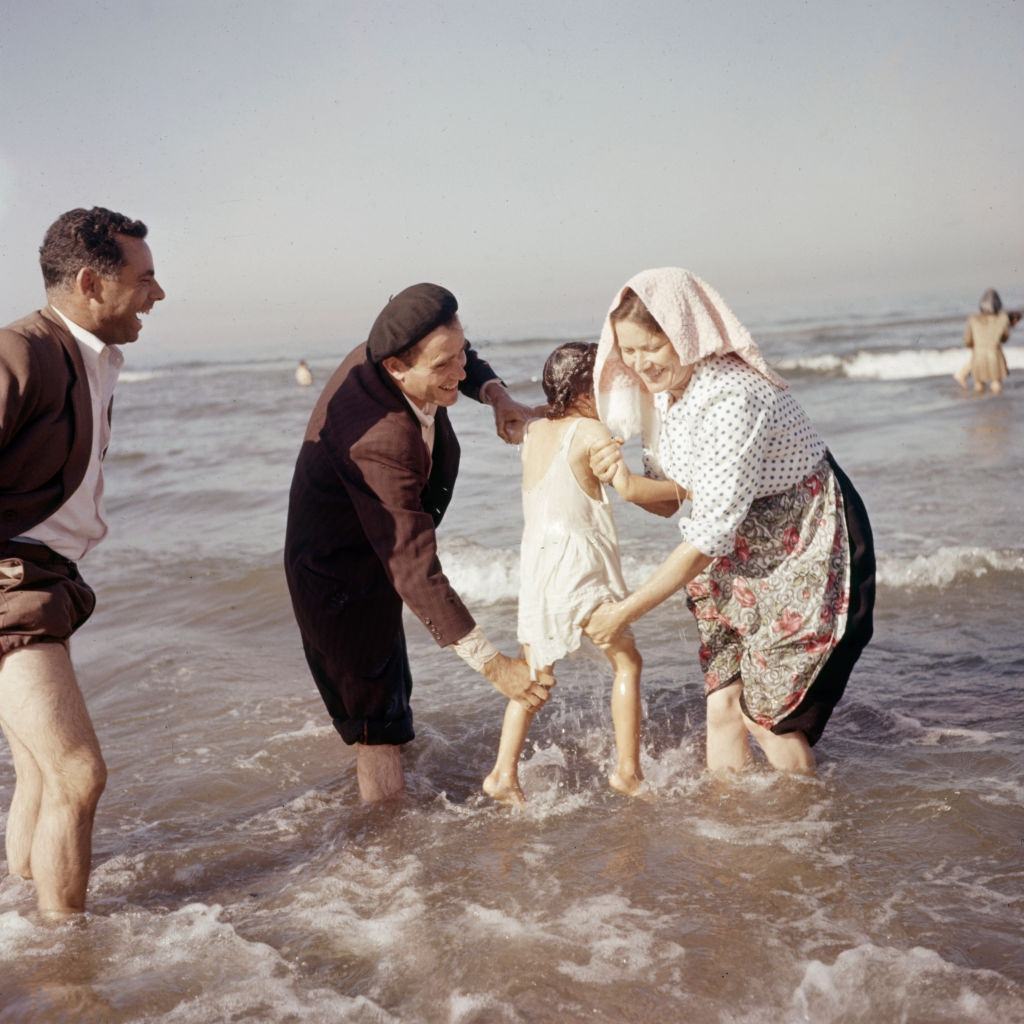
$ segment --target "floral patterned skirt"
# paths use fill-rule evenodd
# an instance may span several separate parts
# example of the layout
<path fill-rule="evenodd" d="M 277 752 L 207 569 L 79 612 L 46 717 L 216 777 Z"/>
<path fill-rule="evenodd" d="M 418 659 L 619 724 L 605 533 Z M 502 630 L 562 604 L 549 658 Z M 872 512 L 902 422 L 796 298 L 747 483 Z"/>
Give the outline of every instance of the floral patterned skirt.
<path fill-rule="evenodd" d="M 701 641 L 700 658 L 707 693 L 741 682 L 743 711 L 749 718 L 778 733 L 802 729 L 813 745 L 842 693 L 850 669 L 869 637 L 874 591 L 874 566 L 869 525 L 860 498 L 828 455 L 800 484 L 782 493 L 756 500 L 738 531 L 734 553 L 718 558 L 687 587 L 687 605 L 696 618 Z M 851 597 L 851 553 L 844 488 L 863 519 L 862 527 L 854 523 L 858 536 L 866 532 L 870 571 L 868 606 L 857 610 L 859 639 L 854 637 L 856 650 L 839 659 L 846 668 L 840 679 L 829 681 L 825 698 L 812 687 L 845 635 Z M 861 581 L 854 580 L 858 603 L 863 605 Z M 866 613 L 867 632 L 860 628 Z"/>

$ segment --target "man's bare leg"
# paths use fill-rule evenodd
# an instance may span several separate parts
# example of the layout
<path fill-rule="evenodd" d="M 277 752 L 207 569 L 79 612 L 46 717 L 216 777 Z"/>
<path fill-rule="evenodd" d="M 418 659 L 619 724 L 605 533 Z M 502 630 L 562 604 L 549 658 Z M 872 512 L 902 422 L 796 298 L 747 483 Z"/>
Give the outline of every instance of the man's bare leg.
<path fill-rule="evenodd" d="M 30 870 L 36 883 L 39 910 L 63 914 L 83 911 L 91 861 L 91 837 L 96 806 L 105 785 L 106 771 L 100 749 L 65 646 L 58 644 L 38 644 L 14 650 L 0 660 L 0 716 L 6 728 L 31 756 L 41 776 L 41 795 L 31 843 Z"/>
<path fill-rule="evenodd" d="M 751 762 L 749 745 L 740 703 L 742 684 L 732 684 L 710 694 L 707 698 L 707 743 L 706 756 L 708 769 L 712 771 L 723 770 L 744 770 Z"/>
<path fill-rule="evenodd" d="M 30 752 L 0 720 L 0 726 L 12 751 L 16 780 L 7 820 L 5 841 L 8 872 L 26 879 L 31 879 L 31 849 L 42 797 L 42 776 L 36 763 Z"/>
<path fill-rule="evenodd" d="M 392 745 L 376 745 L 356 744 L 356 765 L 360 796 L 364 802 L 376 802 L 393 798 L 402 794 L 405 790 L 400 747 Z"/>
<path fill-rule="evenodd" d="M 777 770 L 797 774 L 811 775 L 815 773 L 816 762 L 815 757 L 804 733 L 799 731 L 785 734 L 775 734 L 768 729 L 744 717 L 745 726 L 764 752 L 770 764 Z"/>

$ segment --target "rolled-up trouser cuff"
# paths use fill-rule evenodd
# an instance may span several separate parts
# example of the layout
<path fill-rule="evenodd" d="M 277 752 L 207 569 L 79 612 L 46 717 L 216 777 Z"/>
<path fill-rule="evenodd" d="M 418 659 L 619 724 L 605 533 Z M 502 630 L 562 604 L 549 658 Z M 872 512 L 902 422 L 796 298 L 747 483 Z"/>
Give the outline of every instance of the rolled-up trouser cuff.
<path fill-rule="evenodd" d="M 411 709 L 401 718 L 390 720 L 354 719 L 339 720 L 332 719 L 334 726 L 346 744 L 351 745 L 358 743 L 369 745 L 400 745 L 409 742 L 415 738 Z"/>

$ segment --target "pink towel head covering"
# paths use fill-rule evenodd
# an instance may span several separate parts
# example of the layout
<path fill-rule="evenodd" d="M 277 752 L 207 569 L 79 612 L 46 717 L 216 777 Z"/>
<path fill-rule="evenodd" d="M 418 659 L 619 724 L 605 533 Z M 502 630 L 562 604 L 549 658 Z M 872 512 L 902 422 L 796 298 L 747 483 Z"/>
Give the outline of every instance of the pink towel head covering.
<path fill-rule="evenodd" d="M 646 440 L 656 435 L 652 397 L 639 379 L 625 364 L 621 357 L 611 315 L 621 304 L 627 288 L 636 293 L 671 342 L 683 366 L 691 365 L 711 356 L 735 353 L 779 388 L 788 388 L 787 383 L 769 367 L 749 332 L 713 288 L 697 276 L 684 269 L 669 267 L 643 271 L 631 278 L 617 293 L 603 326 L 595 364 L 594 377 L 598 414 L 615 436 L 627 438 L 640 431 Z"/>

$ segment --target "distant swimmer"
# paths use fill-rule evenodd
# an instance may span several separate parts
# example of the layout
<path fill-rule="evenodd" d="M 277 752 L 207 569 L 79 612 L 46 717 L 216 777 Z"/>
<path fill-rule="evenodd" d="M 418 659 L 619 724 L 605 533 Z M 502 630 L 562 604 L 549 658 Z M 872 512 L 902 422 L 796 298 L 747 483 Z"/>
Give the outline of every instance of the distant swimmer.
<path fill-rule="evenodd" d="M 300 359 L 297 367 L 295 371 L 295 378 L 298 385 L 302 387 L 307 387 L 313 385 L 313 376 L 307 363 L 304 359 Z"/>
<path fill-rule="evenodd" d="M 961 387 L 966 388 L 968 376 L 974 375 L 974 392 L 982 393 L 987 383 L 993 395 L 1002 391 L 1002 382 L 1008 375 L 1008 369 L 1002 346 L 1007 340 L 1012 327 L 1021 319 L 1021 312 L 1004 312 L 999 294 L 991 288 L 985 292 L 980 301 L 978 313 L 970 315 L 965 326 L 964 344 L 972 350 L 970 360 L 953 375 Z"/>

